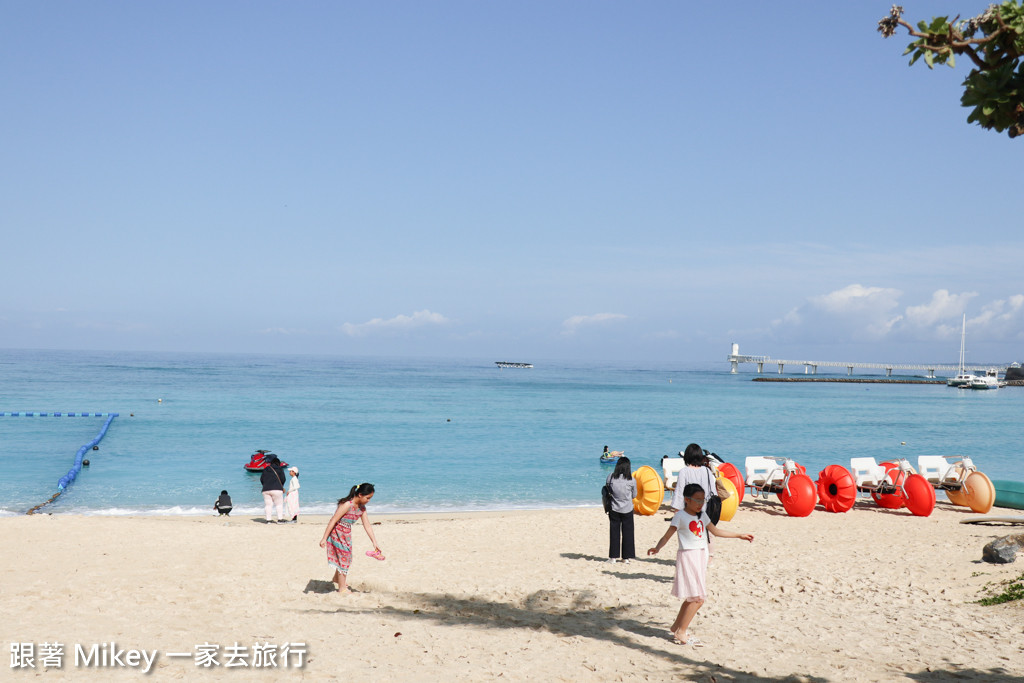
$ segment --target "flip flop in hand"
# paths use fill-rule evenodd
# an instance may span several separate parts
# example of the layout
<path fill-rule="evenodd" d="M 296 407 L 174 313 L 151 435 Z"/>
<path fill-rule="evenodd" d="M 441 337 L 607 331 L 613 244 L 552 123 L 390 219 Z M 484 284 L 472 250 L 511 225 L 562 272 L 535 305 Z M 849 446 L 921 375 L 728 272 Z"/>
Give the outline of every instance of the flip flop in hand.
<path fill-rule="evenodd" d="M 385 556 L 383 554 L 379 549 L 376 549 L 372 551 L 366 551 L 366 555 L 375 559 L 381 561 L 385 560 Z"/>

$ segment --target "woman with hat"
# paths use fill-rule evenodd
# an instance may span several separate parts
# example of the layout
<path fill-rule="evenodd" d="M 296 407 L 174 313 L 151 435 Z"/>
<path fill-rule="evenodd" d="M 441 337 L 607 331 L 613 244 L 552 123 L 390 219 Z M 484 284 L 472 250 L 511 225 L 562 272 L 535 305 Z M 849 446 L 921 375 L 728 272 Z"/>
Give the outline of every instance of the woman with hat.
<path fill-rule="evenodd" d="M 288 484 L 287 501 L 286 499 L 287 509 L 287 513 L 290 517 L 290 522 L 297 522 L 299 511 L 299 490 L 300 486 L 299 479 L 299 472 L 298 468 L 293 466 L 288 470 L 291 477 Z"/>

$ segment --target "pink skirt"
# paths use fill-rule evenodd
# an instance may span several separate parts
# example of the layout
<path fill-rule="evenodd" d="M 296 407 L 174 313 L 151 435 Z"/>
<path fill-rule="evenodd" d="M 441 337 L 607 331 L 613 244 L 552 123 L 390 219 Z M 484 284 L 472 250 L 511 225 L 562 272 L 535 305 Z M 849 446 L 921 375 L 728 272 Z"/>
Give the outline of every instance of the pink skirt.
<path fill-rule="evenodd" d="M 675 597 L 685 602 L 695 602 L 705 600 L 707 596 L 706 589 L 706 581 L 708 558 L 708 549 L 702 549 L 690 550 L 678 549 L 675 571 L 675 577 L 671 594 Z"/>

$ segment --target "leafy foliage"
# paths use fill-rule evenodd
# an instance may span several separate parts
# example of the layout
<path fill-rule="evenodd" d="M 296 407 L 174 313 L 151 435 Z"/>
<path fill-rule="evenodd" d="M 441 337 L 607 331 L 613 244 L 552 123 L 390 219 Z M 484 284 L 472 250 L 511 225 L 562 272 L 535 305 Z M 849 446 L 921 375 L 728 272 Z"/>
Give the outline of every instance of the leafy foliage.
<path fill-rule="evenodd" d="M 1023 574 L 1015 580 L 1006 583 L 1006 588 L 1002 593 L 998 594 L 978 600 L 979 604 L 987 606 L 1001 604 L 1007 602 L 1024 599 L 1024 574 Z"/>
<path fill-rule="evenodd" d="M 961 105 L 973 108 L 967 122 L 977 123 L 984 128 L 1007 133 L 1011 139 L 1024 134 L 1024 32 L 1024 9 L 1019 0 L 1007 0 L 999 5 L 991 5 L 981 14 L 968 20 L 950 19 L 946 16 L 934 17 L 931 22 L 919 21 L 915 28 L 902 19 L 903 8 L 894 4 L 888 16 L 879 21 L 878 30 L 885 37 L 891 37 L 901 25 L 916 39 L 909 44 L 904 54 L 911 54 L 910 65 L 922 58 L 930 69 L 937 63 L 955 67 L 955 56 L 966 55 L 975 66 L 965 79 Z"/>

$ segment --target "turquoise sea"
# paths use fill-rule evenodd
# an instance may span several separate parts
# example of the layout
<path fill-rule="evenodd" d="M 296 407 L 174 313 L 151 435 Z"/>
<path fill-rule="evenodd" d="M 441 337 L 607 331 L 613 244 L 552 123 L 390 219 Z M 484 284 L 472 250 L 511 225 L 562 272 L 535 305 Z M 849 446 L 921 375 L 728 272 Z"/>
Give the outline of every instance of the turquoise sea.
<path fill-rule="evenodd" d="M 926 454 L 968 454 L 991 478 L 1024 479 L 1019 426 L 1024 410 L 1024 388 L 1010 387 L 990 392 L 957 390 L 938 385 L 752 382 L 753 370 L 730 375 L 728 363 L 605 363 L 519 359 L 534 362 L 533 369 L 497 369 L 493 359 L 425 359 L 1 350 L 0 355 L 0 412 L 118 412 L 98 449 L 85 455 L 92 463 L 45 512 L 99 514 L 208 514 L 221 488 L 232 494 L 237 514 L 263 515 L 258 477 L 242 470 L 255 448 L 269 449 L 300 469 L 303 512 L 328 514 L 351 485 L 368 480 L 377 487 L 373 510 L 391 512 L 570 507 L 599 504 L 599 490 L 609 469 L 597 461 L 603 446 L 625 451 L 635 466 L 653 465 L 694 441 L 741 467 L 747 455 L 788 455 L 815 474 L 827 464 L 848 464 L 851 457 L 874 456 L 877 460 Z M 19 514 L 50 497 L 74 462 L 76 451 L 97 436 L 105 417 L 0 417 L 0 437 L 7 466 L 0 480 L 0 514 Z"/>

